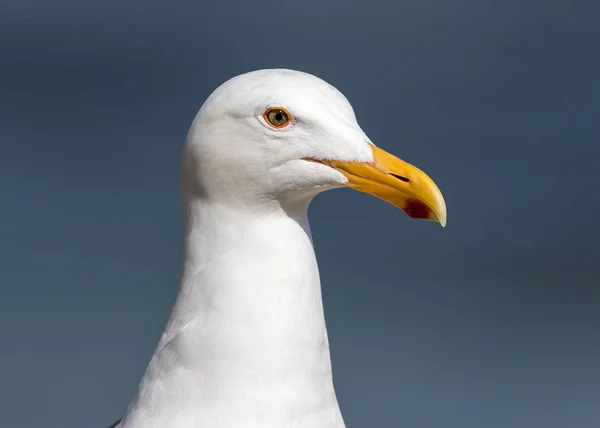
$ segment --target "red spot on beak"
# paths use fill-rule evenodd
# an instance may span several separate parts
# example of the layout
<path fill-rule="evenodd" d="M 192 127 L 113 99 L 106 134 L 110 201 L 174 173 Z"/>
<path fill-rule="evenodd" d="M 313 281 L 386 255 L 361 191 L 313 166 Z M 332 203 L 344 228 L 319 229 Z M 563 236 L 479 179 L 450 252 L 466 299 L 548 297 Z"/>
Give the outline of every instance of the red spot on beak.
<path fill-rule="evenodd" d="M 406 214 L 410 217 L 414 219 L 429 219 L 432 212 L 430 208 L 422 202 L 418 200 L 414 199 L 409 199 L 406 207 L 404 210 Z"/>

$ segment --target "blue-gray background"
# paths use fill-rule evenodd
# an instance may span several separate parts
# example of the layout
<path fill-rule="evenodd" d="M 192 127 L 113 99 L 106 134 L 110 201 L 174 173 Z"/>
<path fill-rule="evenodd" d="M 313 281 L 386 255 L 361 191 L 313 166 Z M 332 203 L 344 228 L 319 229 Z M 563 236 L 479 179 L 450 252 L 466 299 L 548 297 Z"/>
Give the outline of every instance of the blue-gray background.
<path fill-rule="evenodd" d="M 0 425 L 4 427 L 105 427 L 123 413 L 159 337 L 178 287 L 182 238 L 179 174 L 180 154 L 187 129 L 202 102 L 217 85 L 237 74 L 259 68 L 286 67 L 314 73 L 338 87 L 353 103 L 359 122 L 374 142 L 427 171 L 440 186 L 448 203 L 448 228 L 411 220 L 383 201 L 345 189 L 318 196 L 310 211 L 321 270 L 337 392 L 348 427 L 588 428 L 600 426 L 600 312 L 599 221 L 600 7 L 597 2 L 457 0 L 367 1 L 144 1 L 3 1 L 0 8 Z"/>

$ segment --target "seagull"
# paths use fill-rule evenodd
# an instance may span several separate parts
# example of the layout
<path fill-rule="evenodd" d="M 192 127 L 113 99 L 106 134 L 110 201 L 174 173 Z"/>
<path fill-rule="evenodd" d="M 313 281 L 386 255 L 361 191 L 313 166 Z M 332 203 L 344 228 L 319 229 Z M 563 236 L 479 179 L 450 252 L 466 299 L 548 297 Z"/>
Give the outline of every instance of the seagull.
<path fill-rule="evenodd" d="M 322 191 L 345 187 L 368 193 L 397 206 L 410 217 L 446 224 L 447 213 L 443 196 L 434 181 L 421 170 L 374 145 L 359 125 L 348 99 L 333 86 L 310 74 L 286 69 L 266 69 L 239 75 L 222 84 L 205 101 L 192 123 L 182 153 L 181 184 L 184 213 L 184 244 L 182 273 L 179 290 L 169 320 L 126 413 L 113 427 L 123 428 L 345 428 L 335 393 L 318 270 L 307 213 L 311 200 Z"/>

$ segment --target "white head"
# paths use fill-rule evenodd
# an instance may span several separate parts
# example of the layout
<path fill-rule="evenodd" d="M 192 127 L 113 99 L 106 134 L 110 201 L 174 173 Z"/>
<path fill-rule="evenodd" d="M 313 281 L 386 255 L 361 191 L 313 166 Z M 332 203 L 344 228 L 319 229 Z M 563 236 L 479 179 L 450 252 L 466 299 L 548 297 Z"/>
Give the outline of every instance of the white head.
<path fill-rule="evenodd" d="M 444 225 L 446 220 L 446 210 L 443 198 L 438 188 L 425 173 L 374 146 L 357 123 L 352 107 L 346 98 L 335 87 L 312 75 L 290 70 L 277 69 L 255 71 L 238 76 L 224 83 L 212 93 L 201 108 L 190 129 L 184 151 L 182 171 L 182 183 L 184 198 L 202 198 L 233 206 L 254 208 L 282 203 L 290 199 L 310 199 L 321 191 L 336 187 L 347 186 L 375 195 L 399 207 L 412 217 L 437 221 Z"/>

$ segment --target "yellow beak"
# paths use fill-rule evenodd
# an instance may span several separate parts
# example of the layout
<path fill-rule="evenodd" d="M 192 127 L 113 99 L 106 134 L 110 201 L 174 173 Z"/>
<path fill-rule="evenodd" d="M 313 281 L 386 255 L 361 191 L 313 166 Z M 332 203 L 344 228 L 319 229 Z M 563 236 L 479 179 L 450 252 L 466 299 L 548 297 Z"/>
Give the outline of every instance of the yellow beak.
<path fill-rule="evenodd" d="M 431 220 L 438 222 L 444 227 L 446 223 L 447 215 L 444 198 L 437 186 L 429 176 L 419 169 L 371 144 L 373 155 L 373 162 L 369 163 L 328 160 L 320 162 L 337 170 L 346 176 L 348 180 L 347 186 L 359 191 L 371 194 L 402 209 L 410 218 Z"/>

